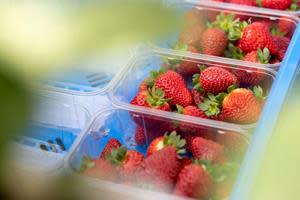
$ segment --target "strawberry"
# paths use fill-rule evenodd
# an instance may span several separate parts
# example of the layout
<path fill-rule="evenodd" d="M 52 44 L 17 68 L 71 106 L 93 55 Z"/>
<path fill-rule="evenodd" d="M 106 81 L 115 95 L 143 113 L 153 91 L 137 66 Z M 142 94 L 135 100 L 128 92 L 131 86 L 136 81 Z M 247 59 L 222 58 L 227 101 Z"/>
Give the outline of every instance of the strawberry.
<path fill-rule="evenodd" d="M 240 4 L 243 5 L 254 6 L 258 5 L 256 3 L 256 0 L 229 0 L 228 3 Z"/>
<path fill-rule="evenodd" d="M 153 185 L 154 189 L 162 191 L 166 191 L 170 192 L 172 189 L 176 180 L 178 174 L 180 170 L 181 164 L 179 160 L 176 148 L 168 146 L 154 153 L 150 156 L 145 159 L 140 171 L 139 176 L 142 183 L 147 183 Z"/>
<path fill-rule="evenodd" d="M 203 33 L 201 37 L 201 41 L 202 53 L 205 54 L 216 56 L 222 56 L 227 45 L 227 38 L 226 34 L 222 29 L 218 28 L 207 28 Z"/>
<path fill-rule="evenodd" d="M 137 91 L 141 92 L 146 91 L 148 90 L 147 79 L 144 79 L 140 85 L 139 86 L 139 90 Z"/>
<path fill-rule="evenodd" d="M 112 153 L 110 152 L 114 149 L 119 149 L 117 148 L 121 147 L 121 144 L 117 139 L 113 138 L 109 140 L 106 145 L 101 154 L 100 158 L 102 159 L 106 159 L 106 155 L 110 153 Z"/>
<path fill-rule="evenodd" d="M 177 104 L 185 107 L 192 104 L 192 97 L 190 91 L 189 91 L 185 82 L 182 76 L 177 73 L 173 71 L 169 70 L 163 74 L 159 75 L 155 81 L 155 88 L 160 89 L 164 92 L 166 98 L 170 99 L 169 105 L 175 105 Z"/>
<path fill-rule="evenodd" d="M 259 18 L 255 18 L 254 17 L 253 22 L 259 22 L 263 24 L 268 31 L 272 30 L 273 26 L 274 26 L 274 22 L 268 18 L 257 17 Z"/>
<path fill-rule="evenodd" d="M 285 10 L 289 8 L 291 6 L 292 2 L 292 0 L 261 0 L 261 5 L 266 8 L 281 10 Z"/>
<path fill-rule="evenodd" d="M 192 164 L 185 166 L 179 173 L 174 193 L 177 195 L 194 198 L 201 199 L 207 199 L 211 194 L 213 186 L 213 182 L 210 176 L 204 169 L 201 165 L 195 164 Z"/>
<path fill-rule="evenodd" d="M 193 155 L 196 159 L 203 159 L 208 160 L 214 163 L 224 163 L 226 159 L 224 147 L 221 145 L 217 143 L 210 140 L 207 140 L 201 137 L 196 137 L 192 140 L 191 151 Z"/>
<path fill-rule="evenodd" d="M 244 58 L 243 57 L 243 61 L 259 63 L 264 64 L 268 64 L 271 57 L 269 50 L 266 48 L 263 49 L 263 51 L 259 48 L 258 50 L 250 52 L 251 53 L 246 54 Z"/>
<path fill-rule="evenodd" d="M 145 129 L 141 126 L 137 126 L 135 131 L 135 135 L 134 136 L 136 144 L 139 146 L 146 144 L 146 138 L 144 130 Z"/>
<path fill-rule="evenodd" d="M 172 146 L 172 147 L 176 148 L 178 154 L 182 154 L 186 152 L 185 151 L 184 147 L 186 143 L 186 142 L 183 138 L 182 140 L 180 135 L 177 135 L 176 131 L 173 131 L 172 133 L 168 135 L 167 133 L 163 136 L 155 138 L 150 144 L 148 147 L 147 153 L 147 157 L 151 156 L 153 153 L 158 151 L 168 146 Z"/>
<path fill-rule="evenodd" d="M 273 36 L 273 39 L 277 45 L 279 50 L 277 56 L 280 61 L 282 61 L 284 59 L 286 51 L 288 48 L 290 41 L 290 39 L 286 37 L 282 36 Z"/>
<path fill-rule="evenodd" d="M 200 105 L 198 104 L 202 103 L 202 99 L 203 95 L 202 93 L 197 91 L 196 89 L 192 89 L 191 93 L 194 103 L 194 105 Z"/>
<path fill-rule="evenodd" d="M 196 73 L 199 73 L 199 69 L 198 65 L 197 60 L 188 60 L 184 58 L 179 59 L 181 60 L 174 59 L 176 60 L 170 60 L 169 58 L 169 62 L 173 69 L 174 70 L 178 73 L 183 76 L 191 76 Z M 175 47 L 175 50 L 188 51 L 192 53 L 199 53 L 199 51 L 193 46 L 180 43 L 177 43 Z"/>
<path fill-rule="evenodd" d="M 199 85 L 195 86 L 198 87 L 198 91 L 202 89 L 204 92 L 208 93 L 217 94 L 225 91 L 229 88 L 228 87 L 237 83 L 237 79 L 236 76 L 227 70 L 223 68 L 219 67 L 209 67 L 201 72 L 199 79 Z"/>
<path fill-rule="evenodd" d="M 107 155 L 107 160 L 112 164 L 118 168 L 121 176 L 125 182 L 130 182 L 134 180 L 135 180 L 137 171 L 142 163 L 144 159 L 144 156 L 140 153 L 134 150 L 127 150 L 127 148 L 123 146 L 119 148 L 111 151 L 111 153 Z"/>
<path fill-rule="evenodd" d="M 251 90 L 242 88 L 238 88 L 229 93 L 229 95 L 224 98 L 222 105 L 222 112 L 225 121 L 230 122 L 236 123 L 243 124 L 255 123 L 258 119 L 261 111 L 261 107 L 258 102 L 257 98 L 254 93 Z M 259 87 L 255 87 L 256 89 Z"/>
<path fill-rule="evenodd" d="M 277 53 L 278 51 L 276 44 L 273 41 L 272 37 L 270 33 L 266 28 L 263 23 L 258 22 L 254 22 L 246 27 L 243 31 L 241 39 L 239 41 L 238 47 L 243 51 L 246 53 L 249 53 L 253 51 L 257 51 L 259 48 L 263 49 L 267 47 L 272 55 Z"/>
<path fill-rule="evenodd" d="M 225 133 L 220 133 L 216 134 L 216 141 L 220 144 L 224 145 L 230 155 L 228 156 L 232 157 L 232 156 L 241 158 L 245 152 L 248 146 L 248 142 L 247 137 L 241 134 L 242 133 L 230 132 L 223 132 Z"/>
<path fill-rule="evenodd" d="M 278 30 L 281 34 L 282 32 L 282 36 L 286 36 L 290 38 L 293 34 L 295 28 L 295 24 L 293 22 L 286 18 L 280 18 L 278 22 Z"/>
<path fill-rule="evenodd" d="M 118 172 L 114 166 L 109 162 L 106 160 L 102 159 L 98 159 L 93 161 L 84 157 L 83 160 L 85 167 L 83 174 L 85 176 L 87 176 L 93 178 L 97 178 L 110 181 L 117 181 L 118 177 Z"/>
<path fill-rule="evenodd" d="M 144 107 L 153 108 L 166 111 L 170 111 L 170 107 L 168 103 L 169 100 L 165 98 L 164 92 L 160 89 L 155 89 L 154 86 L 150 92 L 150 90 L 146 91 L 142 91 L 138 93 L 138 94 L 131 102 L 132 105 L 142 106 Z"/>

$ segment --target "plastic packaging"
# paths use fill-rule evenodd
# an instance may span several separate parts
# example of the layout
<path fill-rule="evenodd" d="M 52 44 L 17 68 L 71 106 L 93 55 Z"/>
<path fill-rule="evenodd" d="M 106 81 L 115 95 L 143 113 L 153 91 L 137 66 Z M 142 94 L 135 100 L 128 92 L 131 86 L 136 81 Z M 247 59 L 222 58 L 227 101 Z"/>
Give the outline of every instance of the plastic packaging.
<path fill-rule="evenodd" d="M 178 11 L 180 18 L 185 19 L 185 14 L 193 9 L 197 9 L 202 17 L 203 20 L 199 21 L 204 21 L 202 29 L 200 26 L 197 36 L 200 36 L 204 29 L 206 24 L 207 18 L 214 18 L 221 12 L 225 13 L 225 15 L 229 13 L 237 15 L 241 18 L 247 18 L 244 20 L 255 21 L 261 21 L 268 20 L 272 22 L 276 26 L 280 19 L 285 22 L 289 22 L 294 29 L 299 21 L 297 17 L 284 13 L 273 11 L 274 10 L 257 9 L 254 7 L 234 5 L 232 4 L 226 4 L 218 2 L 206 1 L 192 1 L 178 2 L 168 1 L 165 6 L 172 6 L 179 10 Z M 181 28 L 175 33 L 165 40 L 161 41 L 151 41 L 150 45 L 154 48 L 162 48 L 166 50 L 171 49 L 177 51 L 186 51 L 186 48 L 182 48 L 174 47 L 179 40 L 181 32 L 184 28 Z M 252 63 L 252 65 L 268 67 L 277 70 L 281 63 L 268 64 L 264 64 Z M 200 45 L 200 42 L 196 42 L 201 38 L 197 39 L 193 39 L 196 43 L 191 42 L 192 46 L 195 46 L 196 44 Z M 191 23 L 189 18 L 185 23 Z M 196 36 L 196 29 L 190 29 L 194 31 Z M 224 58 L 226 59 L 233 60 L 232 58 Z M 295 31 L 291 31 L 291 34 Z M 187 40 L 190 41 L 191 39 Z"/>
<path fill-rule="evenodd" d="M 28 123 L 27 129 L 23 135 L 19 137 L 13 138 L 13 145 L 12 150 L 19 167 L 35 172 L 57 172 L 57 170 L 63 166 L 63 159 L 68 153 L 73 144 L 77 139 L 84 127 L 86 126 L 90 119 L 90 114 L 85 108 L 80 105 L 60 99 L 55 99 L 41 95 L 38 99 L 39 105 L 37 105 L 37 109 L 32 118 Z"/>
<path fill-rule="evenodd" d="M 137 150 L 145 155 L 148 144 L 154 139 L 153 134 L 154 129 L 160 129 L 160 135 L 163 135 L 166 127 L 170 128 L 182 123 L 189 124 L 190 128 L 197 129 L 199 134 L 203 137 L 209 138 L 223 145 L 227 148 L 237 153 L 244 152 L 247 148 L 249 142 L 248 135 L 246 131 L 229 126 L 223 128 L 217 125 L 217 127 L 205 122 L 200 122 L 188 117 L 177 117 L 179 116 L 169 117 L 155 116 L 150 113 L 145 114 L 145 113 L 131 109 L 115 108 L 98 113 L 86 132 L 82 136 L 81 140 L 78 140 L 77 144 L 73 146 L 71 152 L 66 159 L 66 169 L 75 172 L 82 171 L 83 162 L 85 158 L 98 159 L 109 139 L 113 138 L 117 139 L 125 146 L 129 149 Z M 135 139 L 135 133 L 137 125 L 143 127 L 146 140 L 144 146 L 138 146 Z M 99 179 L 95 180 L 93 186 L 103 187 L 100 185 L 106 185 L 105 181 Z M 234 137 L 240 145 L 234 146 L 230 142 L 230 137 Z M 119 186 L 114 188 L 115 191 L 121 191 L 128 186 L 117 185 Z M 154 120 L 157 126 L 153 127 Z M 92 176 L 89 178 L 98 178 Z M 159 126 L 158 124 L 163 125 L 165 126 Z M 183 132 L 177 132 L 181 134 Z"/>
<path fill-rule="evenodd" d="M 229 70 L 237 70 L 240 72 L 242 72 L 263 74 L 265 78 L 261 85 L 265 94 L 267 94 L 270 89 L 276 74 L 276 72 L 270 69 L 260 68 L 253 67 L 251 64 L 246 64 L 238 62 L 239 64 L 234 63 L 222 58 L 208 58 L 204 55 L 195 54 L 193 55 L 178 52 L 170 54 L 171 53 L 152 51 L 143 56 L 139 55 L 138 57 L 132 59 L 132 61 L 128 64 L 126 72 L 122 74 L 121 78 L 112 90 L 111 96 L 113 103 L 119 106 L 126 107 L 137 107 L 130 104 L 131 100 L 136 96 L 138 92 L 139 86 L 145 78 L 149 77 L 150 71 L 155 70 L 159 70 L 166 62 L 176 60 L 182 61 L 186 61 L 192 63 L 197 63 L 198 65 L 215 66 L 221 66 Z M 201 119 L 201 121 L 208 121 L 213 124 L 222 124 L 223 127 L 230 123 L 211 120 L 212 119 Z M 172 116 L 175 114 L 173 113 L 158 110 L 154 110 L 154 112 L 166 116 Z M 255 124 L 243 125 L 235 124 L 235 125 L 245 129 L 250 129 L 256 126 Z M 149 109 L 142 107 L 136 108 L 149 113 Z M 186 80 L 188 84 L 189 88 L 191 88 L 191 80 L 187 79 Z"/>

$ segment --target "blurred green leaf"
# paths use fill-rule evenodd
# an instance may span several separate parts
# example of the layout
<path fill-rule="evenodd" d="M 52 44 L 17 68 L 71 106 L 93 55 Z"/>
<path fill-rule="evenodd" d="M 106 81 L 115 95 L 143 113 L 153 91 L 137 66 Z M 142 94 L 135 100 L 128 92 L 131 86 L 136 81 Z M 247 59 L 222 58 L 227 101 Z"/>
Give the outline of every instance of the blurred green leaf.
<path fill-rule="evenodd" d="M 0 5 L 0 51 L 2 55 L 10 59 L 23 74 L 30 77 L 43 75 L 51 70 L 55 70 L 83 56 L 99 53 L 103 54 L 117 47 L 123 47 L 126 45 L 140 42 L 144 43 L 151 39 L 163 37 L 168 35 L 181 24 L 181 23 L 174 9 L 162 5 L 161 1 L 137 0 L 104 0 L 100 1 L 80 1 L 81 5 L 76 6 L 75 2 L 80 3 L 77 1 L 62 4 L 60 1 L 43 1 L 39 2 L 23 1 L 19 4 L 15 3 Z"/>

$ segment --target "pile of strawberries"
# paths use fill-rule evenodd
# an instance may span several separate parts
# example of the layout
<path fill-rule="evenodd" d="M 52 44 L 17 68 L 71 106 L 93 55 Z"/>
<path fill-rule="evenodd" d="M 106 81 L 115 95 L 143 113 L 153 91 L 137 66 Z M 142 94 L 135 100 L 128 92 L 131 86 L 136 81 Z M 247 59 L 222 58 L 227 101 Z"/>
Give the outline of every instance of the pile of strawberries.
<path fill-rule="evenodd" d="M 254 6 L 272 9 L 281 10 L 295 11 L 299 10 L 300 6 L 300 1 L 298 0 L 214 0 L 212 1 L 225 2 L 244 5 L 250 6 Z"/>
<path fill-rule="evenodd" d="M 174 112 L 195 117 L 217 120 L 241 124 L 248 124 L 255 123 L 258 119 L 265 101 L 262 88 L 259 85 L 265 81 L 267 75 L 257 69 L 251 72 L 240 69 L 232 69 L 221 66 L 209 66 L 199 65 L 190 61 L 173 60 L 169 60 L 172 64 L 165 65 L 160 71 L 152 71 L 149 77 L 144 80 L 140 85 L 138 93 L 131 101 L 132 105 L 156 109 L 170 112 Z M 193 78 L 193 86 L 188 87 L 188 83 Z M 153 124 L 151 121 L 149 124 Z"/>
<path fill-rule="evenodd" d="M 287 18 L 281 18 L 276 21 L 272 21 L 267 18 L 257 18 L 244 15 L 236 15 L 225 12 L 209 11 L 202 11 L 196 9 L 188 11 L 185 16 L 185 22 L 179 38 L 178 44 L 174 48 L 178 50 L 185 50 L 194 53 L 200 53 L 215 56 L 225 57 L 263 64 L 273 64 L 281 62 L 284 59 L 285 53 L 288 47 L 295 28 L 295 24 Z"/>
<path fill-rule="evenodd" d="M 82 168 L 83 175 L 91 177 L 130 185 L 146 189 L 164 192 L 182 196 L 203 199 L 222 199 L 229 196 L 239 165 L 236 160 L 230 160 L 225 146 L 197 135 L 190 136 L 189 139 L 184 139 L 174 131 L 172 133 L 157 137 L 149 145 L 147 151 L 146 156 L 135 150 L 129 150 L 121 144 L 118 140 L 113 138 L 108 141 L 101 155 L 98 159 L 92 160 L 86 157 L 83 159 Z"/>

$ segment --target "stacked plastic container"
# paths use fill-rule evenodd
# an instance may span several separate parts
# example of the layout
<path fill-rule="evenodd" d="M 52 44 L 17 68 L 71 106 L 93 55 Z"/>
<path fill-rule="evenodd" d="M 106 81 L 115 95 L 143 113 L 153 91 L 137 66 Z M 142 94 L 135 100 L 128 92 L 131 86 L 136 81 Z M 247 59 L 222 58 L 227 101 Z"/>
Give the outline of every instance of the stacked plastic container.
<path fill-rule="evenodd" d="M 40 170 L 51 171 L 59 170 L 64 166 L 66 171 L 73 172 L 79 171 L 86 156 L 96 160 L 102 152 L 109 139 L 116 138 L 129 149 L 133 149 L 145 154 L 148 146 L 137 146 L 134 136 L 138 121 L 138 125 L 143 127 L 147 144 L 151 143 L 152 122 L 160 123 L 172 128 L 174 124 L 188 124 L 188 126 L 208 134 L 209 138 L 223 145 L 227 148 L 233 148 L 225 141 L 227 134 L 238 135 L 242 143 L 251 145 L 250 147 L 237 183 L 231 195 L 233 199 L 246 199 L 239 196 L 248 192 L 243 190 L 247 185 L 248 191 L 251 186 L 251 181 L 248 174 L 255 174 L 256 171 L 248 172 L 258 167 L 253 166 L 253 162 L 257 163 L 254 159 L 257 154 L 262 155 L 268 139 L 267 134 L 263 135 L 264 131 L 273 128 L 264 129 L 270 124 L 267 118 L 274 124 L 288 90 L 297 71 L 300 58 L 299 51 L 300 34 L 297 17 L 286 12 L 272 12 L 266 9 L 258 9 L 245 6 L 234 6 L 224 3 L 209 3 L 205 1 L 192 1 L 180 2 L 166 1 L 166 6 L 176 7 L 182 18 L 186 12 L 195 8 L 206 14 L 220 12 L 231 13 L 258 19 L 267 19 L 273 21 L 283 18 L 293 23 L 297 28 L 291 41 L 284 61 L 280 64 L 263 64 L 249 63 L 238 60 L 192 53 L 170 49 L 169 45 L 174 45 L 178 39 L 180 30 L 165 40 L 158 43 L 152 43 L 150 49 L 135 55 L 128 61 L 127 56 L 119 62 L 109 75 L 102 73 L 73 72 L 70 76 L 54 81 L 47 81 L 47 92 L 56 96 L 56 100 L 44 96 L 42 102 L 46 104 L 39 107 L 44 111 L 36 116 L 26 137 L 16 138 L 17 151 L 23 152 L 21 160 L 24 166 Z M 261 86 L 269 95 L 264 111 L 258 124 L 252 124 L 244 125 L 199 118 L 130 105 L 130 102 L 137 93 L 141 83 L 149 74 L 150 70 L 157 70 L 168 60 L 178 60 L 201 65 L 220 66 L 229 70 L 236 70 L 248 73 L 254 72 L 264 74 L 265 80 Z M 110 183 L 97 179 L 92 184 L 102 187 Z M 275 100 L 275 95 L 280 88 L 281 94 L 280 99 Z M 119 191 L 125 186 L 119 185 L 114 188 Z M 86 108 L 79 106 L 80 102 L 84 102 Z M 89 113 L 96 113 L 92 119 Z M 191 87 L 191 81 L 187 80 L 189 87 Z M 274 115 L 269 119 L 271 110 Z M 257 132 L 253 130 L 258 126 Z M 251 140 L 253 134 L 255 140 Z"/>

